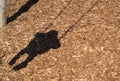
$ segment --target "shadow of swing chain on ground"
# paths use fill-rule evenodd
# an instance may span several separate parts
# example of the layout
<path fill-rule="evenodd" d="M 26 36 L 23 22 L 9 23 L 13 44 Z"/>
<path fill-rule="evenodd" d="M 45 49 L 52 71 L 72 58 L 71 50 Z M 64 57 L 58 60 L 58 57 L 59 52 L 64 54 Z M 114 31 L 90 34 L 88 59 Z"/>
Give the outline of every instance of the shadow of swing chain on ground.
<path fill-rule="evenodd" d="M 9 63 L 9 65 L 12 65 L 16 63 L 14 62 L 18 61 L 16 60 L 20 58 L 20 56 L 26 53 L 28 54 L 28 58 L 27 56 L 26 60 L 19 64 L 14 67 L 13 69 L 16 71 L 26 67 L 28 63 L 34 59 L 34 56 L 35 58 L 38 54 L 42 54 L 50 50 L 51 49 L 56 49 L 60 47 L 61 45 L 58 38 L 57 39 L 58 32 L 54 30 L 52 30 L 46 33 L 37 33 L 35 34 L 35 38 L 27 45 L 28 46 L 23 49 L 14 57 L 13 58 Z"/>
<path fill-rule="evenodd" d="M 73 29 L 75 25 L 77 25 L 78 22 L 82 20 L 85 15 L 91 11 L 91 9 L 101 0 L 96 0 L 95 4 L 94 2 L 93 5 L 87 10 L 85 10 L 87 11 L 83 13 L 81 17 L 79 17 L 79 18 L 75 23 L 70 26 L 69 27 L 64 33 L 64 35 L 63 33 L 59 39 L 60 40 L 66 36 L 68 32 L 71 32 L 69 31 Z"/>
<path fill-rule="evenodd" d="M 22 13 L 26 12 L 35 4 L 40 0 L 29 0 L 28 2 L 21 7 L 18 11 L 19 12 L 17 12 L 12 16 L 8 18 L 7 19 L 7 23 L 9 23 L 13 21 L 19 17 Z"/>

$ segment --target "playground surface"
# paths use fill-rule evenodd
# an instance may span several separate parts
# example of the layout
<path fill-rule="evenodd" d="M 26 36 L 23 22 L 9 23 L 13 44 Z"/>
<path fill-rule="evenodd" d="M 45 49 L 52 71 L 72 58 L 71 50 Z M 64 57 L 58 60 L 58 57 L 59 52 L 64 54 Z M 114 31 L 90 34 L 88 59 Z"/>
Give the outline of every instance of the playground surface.
<path fill-rule="evenodd" d="M 120 81 L 120 1 L 118 0 L 61 0 L 18 0 L 7 0 L 7 8 L 8 24 L 4 27 L 0 29 L 0 81 Z M 28 63 L 26 67 L 16 71 L 16 70 L 12 69 L 17 65 L 18 65 L 26 59 L 28 55 L 27 54 L 23 55 L 18 59 L 14 65 L 9 65 L 9 63 L 14 57 L 16 55 L 29 44 L 31 40 L 35 38 L 35 33 L 40 32 L 47 33 L 52 30 L 58 31 L 58 38 L 60 42 L 61 46 L 56 49 L 52 49 L 36 56 L 33 60 Z"/>

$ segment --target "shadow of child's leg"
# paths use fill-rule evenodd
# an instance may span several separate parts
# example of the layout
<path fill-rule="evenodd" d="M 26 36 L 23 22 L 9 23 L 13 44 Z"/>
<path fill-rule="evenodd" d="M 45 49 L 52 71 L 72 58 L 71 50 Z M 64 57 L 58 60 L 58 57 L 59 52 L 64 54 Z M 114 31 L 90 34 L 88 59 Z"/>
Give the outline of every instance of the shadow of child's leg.
<path fill-rule="evenodd" d="M 9 63 L 9 65 L 11 65 L 15 64 L 16 60 L 20 58 L 20 56 L 26 53 L 26 49 L 24 49 L 20 51 Z"/>
<path fill-rule="evenodd" d="M 16 71 L 26 67 L 28 63 L 34 59 L 35 55 L 31 56 L 28 56 L 25 61 L 24 61 L 18 65 L 13 68 L 15 71 L 16 69 Z"/>

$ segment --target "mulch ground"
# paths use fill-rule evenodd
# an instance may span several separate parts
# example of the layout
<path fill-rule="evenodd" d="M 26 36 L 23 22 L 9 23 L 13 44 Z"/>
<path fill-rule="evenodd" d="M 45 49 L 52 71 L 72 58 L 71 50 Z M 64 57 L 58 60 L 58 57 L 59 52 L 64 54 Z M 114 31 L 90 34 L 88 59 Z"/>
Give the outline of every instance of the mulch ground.
<path fill-rule="evenodd" d="M 13 20 L 9 21 L 9 23 L 4 27 L 0 29 L 0 81 L 120 81 L 120 1 L 118 0 L 61 0 L 40 0 L 33 4 L 33 2 L 27 3 L 33 0 L 7 0 L 7 13 L 8 19 L 12 18 Z M 31 40 L 34 39 L 34 35 L 38 32 L 42 32 L 46 33 L 52 30 L 56 30 L 58 33 L 58 38 L 60 39 L 61 47 L 57 49 L 51 49 L 43 54 L 39 54 L 24 68 L 17 71 L 13 70 L 13 67 L 19 64 L 27 58 L 27 53 L 17 60 L 17 62 L 12 66 L 8 64 L 15 55 L 28 45 Z M 24 11 L 27 7 L 28 10 Z"/>

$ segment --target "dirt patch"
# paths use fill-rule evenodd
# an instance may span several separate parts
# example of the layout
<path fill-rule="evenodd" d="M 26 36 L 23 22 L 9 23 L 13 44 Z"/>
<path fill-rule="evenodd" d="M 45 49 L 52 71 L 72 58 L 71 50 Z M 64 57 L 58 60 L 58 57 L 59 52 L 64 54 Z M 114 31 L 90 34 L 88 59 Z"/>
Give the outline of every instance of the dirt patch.
<path fill-rule="evenodd" d="M 7 4 L 8 6 L 7 10 L 8 14 L 8 18 L 17 17 L 12 20 L 4 27 L 0 29 L 0 81 L 120 81 L 120 4 L 119 0 L 100 0 L 96 3 L 97 0 L 40 0 L 34 4 L 33 3 L 25 4 L 33 0 L 19 0 L 21 1 L 13 0 L 8 0 Z M 37 55 L 26 67 L 21 69 L 17 71 L 13 70 L 13 67 L 19 64 L 24 61 L 28 57 L 27 53 L 17 60 L 15 64 L 12 66 L 8 64 L 14 56 L 18 54 L 21 50 L 27 46 L 32 39 L 34 39 L 36 32 L 41 32 L 46 33 L 52 30 L 56 30 L 58 33 L 58 39 L 60 39 L 60 44 L 61 44 L 60 48 L 56 49 L 52 49 L 40 55 Z M 14 16 L 17 12 L 22 13 L 15 16 Z M 24 12 L 20 12 L 22 8 Z M 27 8 L 27 11 L 24 11 L 25 8 Z"/>

